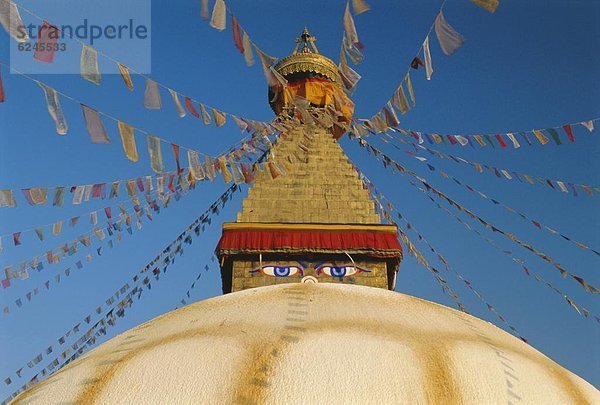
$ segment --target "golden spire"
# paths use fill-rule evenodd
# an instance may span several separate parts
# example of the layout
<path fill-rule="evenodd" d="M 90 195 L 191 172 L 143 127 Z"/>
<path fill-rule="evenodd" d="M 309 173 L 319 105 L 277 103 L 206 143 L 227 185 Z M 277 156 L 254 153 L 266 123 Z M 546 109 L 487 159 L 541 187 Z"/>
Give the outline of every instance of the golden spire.
<path fill-rule="evenodd" d="M 307 27 L 305 27 L 300 37 L 295 39 L 296 45 L 293 54 L 297 54 L 300 44 L 302 44 L 302 48 L 299 53 L 319 53 L 319 52 L 315 44 L 317 38 L 312 36 L 308 31 Z M 312 46 L 312 51 L 311 49 Z"/>

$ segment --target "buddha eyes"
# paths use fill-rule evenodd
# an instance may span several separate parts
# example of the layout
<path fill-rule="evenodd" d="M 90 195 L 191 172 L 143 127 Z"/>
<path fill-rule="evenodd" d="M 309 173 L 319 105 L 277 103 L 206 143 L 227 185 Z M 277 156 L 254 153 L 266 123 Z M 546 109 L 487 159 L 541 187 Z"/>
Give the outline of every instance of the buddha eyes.
<path fill-rule="evenodd" d="M 264 266 L 260 269 L 249 271 L 252 273 L 262 273 L 269 276 L 276 277 L 291 277 L 297 275 L 303 275 L 303 271 L 300 267 L 296 266 Z"/>
<path fill-rule="evenodd" d="M 359 267 L 351 265 L 335 266 L 323 265 L 325 266 L 320 266 L 317 270 L 317 275 L 325 274 L 325 275 L 333 277 L 340 278 L 357 274 L 364 272 L 369 272 L 369 270 L 363 269 Z"/>
<path fill-rule="evenodd" d="M 316 275 L 320 276 L 322 275 L 337 278 L 341 278 L 365 272 L 371 272 L 369 270 L 349 264 L 349 265 L 334 266 L 332 265 L 319 265 L 316 269 Z M 259 269 L 249 271 L 254 274 L 261 273 L 271 277 L 283 277 L 304 276 L 304 271 L 302 267 L 293 265 L 289 266 L 284 266 L 266 265 Z"/>

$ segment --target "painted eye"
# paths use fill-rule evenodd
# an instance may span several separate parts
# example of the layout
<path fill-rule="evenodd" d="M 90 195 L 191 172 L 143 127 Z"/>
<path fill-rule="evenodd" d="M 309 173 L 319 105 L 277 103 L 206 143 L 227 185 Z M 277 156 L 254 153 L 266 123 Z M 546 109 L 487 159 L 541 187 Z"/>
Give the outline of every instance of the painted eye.
<path fill-rule="evenodd" d="M 317 271 L 317 275 L 325 274 L 325 275 L 333 277 L 340 278 L 357 274 L 364 272 L 368 272 L 370 271 L 353 265 L 333 266 L 326 265 L 318 268 Z"/>
<path fill-rule="evenodd" d="M 249 271 L 252 273 L 262 273 L 269 276 L 276 277 L 291 277 L 297 275 L 303 275 L 303 272 L 301 268 L 297 266 L 264 266 L 260 269 Z"/>

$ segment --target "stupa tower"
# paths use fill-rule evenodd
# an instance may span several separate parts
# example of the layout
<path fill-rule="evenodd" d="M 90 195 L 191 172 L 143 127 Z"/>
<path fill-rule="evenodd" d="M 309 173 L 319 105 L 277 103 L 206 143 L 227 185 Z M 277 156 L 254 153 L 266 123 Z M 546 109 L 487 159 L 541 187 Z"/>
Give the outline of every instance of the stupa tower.
<path fill-rule="evenodd" d="M 293 115 L 294 105 L 300 101 L 312 111 L 325 112 L 336 121 L 314 119 L 307 114 L 300 115 L 298 125 L 281 136 L 270 152 L 275 161 L 266 164 L 244 200 L 236 222 L 224 224 L 222 237 L 217 248 L 221 266 L 223 292 L 228 293 L 256 287 L 285 283 L 304 282 L 348 283 L 390 289 L 394 289 L 396 274 L 402 257 L 402 253 L 395 226 L 382 224 L 381 217 L 376 213 L 374 204 L 337 140 L 344 132 L 345 123 L 350 122 L 354 106 L 343 91 L 341 79 L 335 62 L 318 53 L 313 38 L 305 28 L 292 54 L 280 60 L 274 67 L 275 72 L 287 81 L 286 87 L 269 88 L 269 102 L 277 115 Z"/>

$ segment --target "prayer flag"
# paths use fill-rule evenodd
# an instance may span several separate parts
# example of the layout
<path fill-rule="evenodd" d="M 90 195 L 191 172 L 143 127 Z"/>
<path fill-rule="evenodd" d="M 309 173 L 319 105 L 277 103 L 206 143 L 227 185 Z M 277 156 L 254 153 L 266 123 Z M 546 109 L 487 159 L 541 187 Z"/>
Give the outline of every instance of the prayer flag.
<path fill-rule="evenodd" d="M 179 156 L 180 146 L 176 144 L 171 143 L 171 148 L 173 152 L 175 160 L 176 160 L 177 173 L 179 174 L 181 172 L 180 165 L 180 158 Z"/>
<path fill-rule="evenodd" d="M 33 56 L 38 61 L 45 63 L 52 63 L 53 61 L 57 43 L 59 36 L 59 30 L 54 26 L 44 20 L 42 26 L 39 27 L 36 45 Z"/>
<path fill-rule="evenodd" d="M 56 90 L 40 82 L 38 83 L 44 92 L 48 111 L 55 123 L 57 133 L 60 135 L 64 135 L 67 134 L 68 126 L 61 107 Z"/>
<path fill-rule="evenodd" d="M 201 18 L 206 20 L 207 18 L 208 20 L 208 0 L 201 0 Z"/>
<path fill-rule="evenodd" d="M 558 132 L 553 128 L 546 129 L 546 131 L 550 134 L 557 145 L 561 145 L 562 143 L 559 136 Z"/>
<path fill-rule="evenodd" d="M 185 100 L 185 105 L 188 110 L 194 117 L 199 118 L 199 114 L 195 108 L 193 104 L 191 99 L 189 97 L 185 97 L 184 102 Z"/>
<path fill-rule="evenodd" d="M 514 148 L 519 148 L 520 146 L 519 142 L 517 140 L 514 135 L 515 134 L 509 133 L 506 134 L 512 142 L 514 146 Z"/>
<path fill-rule="evenodd" d="M 52 232 L 54 236 L 57 236 L 61 234 L 63 222 L 61 221 L 57 221 L 57 222 L 53 224 Z"/>
<path fill-rule="evenodd" d="M 352 5 L 354 12 L 355 15 L 359 15 L 371 9 L 369 5 L 366 1 L 362 0 L 352 0 Z"/>
<path fill-rule="evenodd" d="M 431 80 L 431 78 L 433 71 L 431 56 L 429 46 L 429 35 L 428 35 L 425 40 L 423 44 L 423 50 L 425 62 L 426 76 L 427 80 Z"/>
<path fill-rule="evenodd" d="M 47 194 L 48 188 L 29 188 L 27 189 L 23 189 L 22 191 L 26 199 L 30 205 L 41 205 L 46 204 L 47 200 Z"/>
<path fill-rule="evenodd" d="M 147 138 L 148 149 L 151 163 L 151 168 L 157 173 L 161 173 L 164 169 L 163 161 L 162 159 L 161 142 L 160 138 L 150 135 L 148 135 Z"/>
<path fill-rule="evenodd" d="M 234 43 L 236 47 L 240 52 L 240 53 L 244 53 L 244 47 L 240 28 L 238 23 L 237 20 L 233 14 L 231 15 L 232 23 L 232 31 Z"/>
<path fill-rule="evenodd" d="M 211 19 L 209 25 L 214 28 L 221 31 L 226 28 L 226 13 L 227 9 L 224 0 L 216 0 L 212 13 Z"/>
<path fill-rule="evenodd" d="M 590 132 L 592 132 L 594 129 L 594 120 L 589 120 L 591 121 L 581 122 L 581 124 Z"/>
<path fill-rule="evenodd" d="M 344 30 L 348 41 L 353 44 L 360 44 L 354 21 L 352 15 L 350 11 L 350 7 L 349 2 L 347 2 L 344 14 L 343 20 Z"/>
<path fill-rule="evenodd" d="M 536 137 L 541 144 L 544 145 L 548 143 L 548 139 L 541 131 L 537 130 L 533 130 L 533 132 Z"/>
<path fill-rule="evenodd" d="M 0 190 L 0 207 L 14 207 L 16 206 L 16 202 L 14 198 L 12 190 L 8 189 L 2 189 L 4 190 Z"/>
<path fill-rule="evenodd" d="M 563 129 L 567 135 L 570 141 L 574 144 L 575 140 L 572 129 L 571 125 L 565 125 L 564 124 Z"/>
<path fill-rule="evenodd" d="M 17 246 L 21 245 L 20 239 L 21 233 L 22 232 L 15 232 L 17 233 L 13 233 L 13 238 L 14 246 Z"/>
<path fill-rule="evenodd" d="M 182 118 L 186 116 L 186 113 L 181 104 L 178 95 L 179 94 L 171 89 L 167 89 L 171 95 L 179 116 L 180 117 Z"/>
<path fill-rule="evenodd" d="M 406 114 L 410 109 L 410 106 L 406 97 L 403 86 L 401 83 L 399 87 L 398 87 L 393 99 L 394 104 L 400 111 L 402 115 Z"/>
<path fill-rule="evenodd" d="M 120 63 L 117 63 L 118 68 L 122 78 L 125 84 L 130 91 L 134 91 L 134 87 L 130 73 L 128 67 L 125 66 Z"/>
<path fill-rule="evenodd" d="M 65 191 L 65 187 L 57 187 L 55 190 L 55 194 L 53 200 L 53 206 L 57 206 L 59 207 L 63 205 Z"/>
<path fill-rule="evenodd" d="M 452 55 L 461 47 L 464 42 L 464 37 L 453 29 L 446 21 L 442 11 L 441 10 L 435 20 L 434 27 L 435 25 L 435 32 L 442 50 L 446 55 Z"/>
<path fill-rule="evenodd" d="M 242 119 L 234 115 L 230 115 L 232 116 L 235 123 L 242 132 L 248 128 L 248 124 Z"/>
<path fill-rule="evenodd" d="M 468 139 L 460 135 L 455 135 L 456 140 L 462 145 L 460 146 L 465 146 L 469 143 Z"/>
<path fill-rule="evenodd" d="M 213 108 L 212 111 L 214 119 L 215 124 L 218 128 L 219 127 L 223 126 L 226 122 L 226 113 L 217 111 L 217 110 Z"/>
<path fill-rule="evenodd" d="M 507 146 L 507 145 L 501 135 L 497 134 L 496 133 L 495 137 L 498 141 L 502 148 L 506 148 Z"/>
<path fill-rule="evenodd" d="M 213 181 L 215 177 L 215 168 L 214 163 L 210 156 L 206 155 L 205 157 L 204 170 L 206 177 L 211 181 Z"/>
<path fill-rule="evenodd" d="M 42 227 L 36 227 L 35 230 L 35 232 L 38 237 L 40 241 L 42 241 L 44 240 L 43 229 Z"/>
<path fill-rule="evenodd" d="M 225 182 L 226 183 L 227 183 L 231 182 L 232 178 L 232 176 L 228 169 L 226 164 L 226 160 L 225 156 L 220 156 L 217 160 L 217 162 L 219 166 L 219 170 L 222 175 Z"/>
<path fill-rule="evenodd" d="M 415 96 L 411 80 L 410 75 L 410 73 L 407 73 L 404 79 L 404 81 L 406 84 L 410 99 L 413 106 L 414 107 L 416 103 L 415 98 Z"/>
<path fill-rule="evenodd" d="M 206 125 L 210 125 L 212 122 L 211 116 L 210 115 L 203 104 L 199 104 L 201 110 L 203 122 Z"/>
<path fill-rule="evenodd" d="M 162 105 L 161 98 L 157 83 L 151 79 L 147 78 L 145 91 L 144 94 L 144 107 L 147 109 L 161 109 Z"/>
<path fill-rule="evenodd" d="M 14 2 L 7 0 L 0 0 L 0 22 L 8 34 L 17 42 L 26 42 L 30 39 L 20 16 L 18 8 Z"/>
<path fill-rule="evenodd" d="M 99 86 L 101 79 L 101 75 L 99 71 L 98 64 L 98 56 L 96 50 L 84 44 L 82 50 L 80 61 L 80 71 L 81 75 L 84 79 L 89 81 Z"/>
<path fill-rule="evenodd" d="M 5 101 L 5 95 L 2 81 L 1 72 L 0 74 L 0 103 Z"/>
<path fill-rule="evenodd" d="M 123 148 L 127 158 L 133 162 L 138 162 L 138 155 L 134 133 L 134 128 L 124 122 L 118 121 L 118 126 Z"/>
<path fill-rule="evenodd" d="M 242 44 L 244 51 L 244 58 L 247 65 L 247 66 L 251 66 L 255 64 L 254 59 L 252 48 L 252 46 L 249 37 L 245 31 L 243 31 L 243 37 Z"/>
<path fill-rule="evenodd" d="M 98 112 L 83 104 L 81 104 L 82 109 L 84 116 L 84 120 L 92 143 L 109 143 L 110 141 L 103 123 Z"/>
<path fill-rule="evenodd" d="M 201 164 L 199 160 L 198 152 L 193 150 L 188 150 L 187 152 L 188 158 L 189 170 L 195 180 L 204 180 L 204 172 Z"/>
<path fill-rule="evenodd" d="M 479 6 L 491 12 L 495 12 L 499 4 L 499 0 L 470 0 L 470 1 Z"/>
<path fill-rule="evenodd" d="M 81 204 L 83 197 L 85 186 L 76 186 L 74 190 L 72 190 L 73 196 L 72 204 L 76 205 Z"/>

